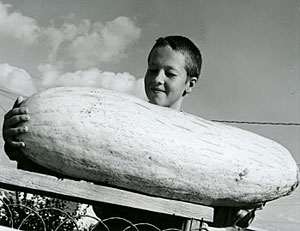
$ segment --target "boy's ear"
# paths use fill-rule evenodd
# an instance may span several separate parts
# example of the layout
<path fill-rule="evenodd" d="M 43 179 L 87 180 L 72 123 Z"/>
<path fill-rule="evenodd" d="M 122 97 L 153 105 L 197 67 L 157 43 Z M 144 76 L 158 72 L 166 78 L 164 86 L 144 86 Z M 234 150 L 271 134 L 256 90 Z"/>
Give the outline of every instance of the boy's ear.
<path fill-rule="evenodd" d="M 188 79 L 185 91 L 186 95 L 187 94 L 191 93 L 194 88 L 196 85 L 198 78 L 196 77 L 189 77 L 189 79 Z"/>

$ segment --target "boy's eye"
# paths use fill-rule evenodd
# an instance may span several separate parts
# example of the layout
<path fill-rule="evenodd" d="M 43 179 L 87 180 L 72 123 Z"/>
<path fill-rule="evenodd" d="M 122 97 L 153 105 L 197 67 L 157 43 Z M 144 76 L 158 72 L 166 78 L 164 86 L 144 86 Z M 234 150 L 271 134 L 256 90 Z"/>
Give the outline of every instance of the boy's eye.
<path fill-rule="evenodd" d="M 168 77 L 172 77 L 176 76 L 176 74 L 172 72 L 166 72 L 166 76 Z"/>

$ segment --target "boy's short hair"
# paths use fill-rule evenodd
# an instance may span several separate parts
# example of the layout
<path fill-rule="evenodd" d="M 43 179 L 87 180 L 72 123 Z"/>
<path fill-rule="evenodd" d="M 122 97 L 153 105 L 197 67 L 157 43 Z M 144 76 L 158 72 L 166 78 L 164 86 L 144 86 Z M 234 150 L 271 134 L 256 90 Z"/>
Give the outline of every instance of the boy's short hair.
<path fill-rule="evenodd" d="M 172 49 L 181 53 L 185 56 L 185 68 L 188 77 L 195 77 L 198 79 L 200 75 L 201 71 L 202 63 L 202 58 L 201 53 L 197 46 L 189 39 L 185 37 L 177 35 L 172 36 L 162 37 L 161 37 L 157 39 L 149 54 L 148 58 L 148 62 L 149 62 L 150 56 L 153 50 L 158 47 L 165 46 L 170 46 Z"/>

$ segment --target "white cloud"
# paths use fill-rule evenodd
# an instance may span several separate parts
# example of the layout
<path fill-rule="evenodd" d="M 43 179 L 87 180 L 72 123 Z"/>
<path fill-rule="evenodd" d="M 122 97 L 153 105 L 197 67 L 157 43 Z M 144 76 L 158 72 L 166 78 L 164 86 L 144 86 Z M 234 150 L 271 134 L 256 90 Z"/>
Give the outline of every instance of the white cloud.
<path fill-rule="evenodd" d="M 48 47 L 48 57 L 47 64 L 39 65 L 38 69 L 42 74 L 41 81 L 35 84 L 34 81 L 27 72 L 19 68 L 10 66 L 9 64 L 0 64 L 1 85 L 16 92 L 19 92 L 25 95 L 30 95 L 35 91 L 45 87 L 62 86 L 82 86 L 101 87 L 118 91 L 126 92 L 140 97 L 145 99 L 143 80 L 135 77 L 128 73 L 115 73 L 101 70 L 101 64 L 109 62 L 118 62 L 122 57 L 126 57 L 126 51 L 130 47 L 140 38 L 141 30 L 131 18 L 120 16 L 106 23 L 98 22 L 92 22 L 88 19 L 84 19 L 76 24 L 69 22 L 73 19 L 74 15 L 70 14 L 60 26 L 56 26 L 54 21 L 47 27 L 40 26 L 36 20 L 24 15 L 19 12 L 11 10 L 12 6 L 0 2 L 0 35 L 3 34 L 10 36 L 23 42 L 27 45 L 32 45 L 38 42 L 42 45 Z M 78 71 L 64 73 L 68 70 L 76 70 Z"/>
<path fill-rule="evenodd" d="M 15 67 L 9 65 L 9 64 L 5 63 L 4 64 L 0 64 L 0 74 L 1 78 L 0 79 L 0 86 L 12 91 L 16 93 L 21 95 L 28 96 L 36 92 L 37 89 L 35 85 L 34 81 L 31 77 L 25 70 Z"/>
<path fill-rule="evenodd" d="M 78 28 L 74 25 L 70 24 L 63 24 L 60 29 L 58 29 L 54 27 L 49 27 L 45 29 L 44 30 L 44 37 L 45 35 L 47 39 L 50 44 L 50 48 L 51 48 L 50 52 L 48 56 L 49 57 L 49 61 L 54 61 L 56 57 L 55 57 L 59 47 L 64 41 L 70 41 L 73 39 L 74 39 L 78 32 Z"/>
<path fill-rule="evenodd" d="M 10 8 L 12 8 L 12 6 L 8 4 L 4 4 L 0 2 L 0 33 L 17 39 L 26 44 L 30 45 L 36 42 L 40 34 L 40 28 L 37 22 L 32 18 L 25 16 L 22 14 L 16 11 L 10 11 Z"/>
<path fill-rule="evenodd" d="M 44 64 L 39 66 L 39 70 L 42 74 L 42 80 L 38 82 L 33 78 L 24 70 L 20 68 L 12 66 L 6 63 L 0 65 L 0 86 L 14 93 L 25 96 L 29 96 L 34 93 L 45 88 L 61 86 L 72 86 L 93 87 L 104 88 L 131 94 L 143 99 L 146 99 L 143 83 L 143 79 L 139 79 L 127 72 L 121 73 L 117 73 L 102 71 L 100 69 L 94 68 L 87 70 L 80 70 L 73 72 L 62 73 L 55 67 L 49 64 Z"/>
<path fill-rule="evenodd" d="M 69 24 L 63 24 L 59 29 L 52 27 L 45 29 L 45 33 L 50 41 L 52 50 L 50 54 L 50 61 L 59 60 L 76 68 L 84 68 L 99 67 L 102 63 L 116 61 L 125 56 L 126 49 L 133 45 L 139 38 L 142 30 L 136 26 L 134 21 L 127 17 L 118 17 L 110 22 L 108 22 L 104 25 L 100 22 L 91 23 L 88 19 L 82 20 L 79 25 Z"/>
<path fill-rule="evenodd" d="M 49 47 L 48 62 L 55 64 L 63 64 L 63 66 L 77 69 L 99 67 L 106 62 L 118 61 L 125 56 L 125 51 L 140 38 L 141 30 L 132 19 L 122 16 L 116 18 L 104 24 L 100 22 L 92 22 L 88 19 L 83 19 L 78 24 L 66 23 L 75 16 L 71 14 L 65 18 L 65 22 L 60 26 L 55 26 L 53 21 L 51 26 L 44 27 L 40 26 L 36 20 L 30 17 L 26 16 L 19 12 L 11 10 L 12 5 L 0 3 L 0 34 L 12 37 L 22 42 L 27 45 L 31 45 L 41 43 Z"/>
<path fill-rule="evenodd" d="M 39 69 L 42 74 L 42 78 L 43 80 L 40 87 L 43 88 L 49 87 L 64 86 L 76 86 L 95 87 L 104 88 L 127 93 L 132 94 L 143 99 L 147 99 L 144 92 L 143 79 L 138 79 L 132 75 L 126 72 L 122 73 L 117 73 L 102 71 L 98 68 L 94 68 L 87 70 L 80 70 L 73 72 L 62 73 L 55 67 L 49 64 L 39 65 Z"/>

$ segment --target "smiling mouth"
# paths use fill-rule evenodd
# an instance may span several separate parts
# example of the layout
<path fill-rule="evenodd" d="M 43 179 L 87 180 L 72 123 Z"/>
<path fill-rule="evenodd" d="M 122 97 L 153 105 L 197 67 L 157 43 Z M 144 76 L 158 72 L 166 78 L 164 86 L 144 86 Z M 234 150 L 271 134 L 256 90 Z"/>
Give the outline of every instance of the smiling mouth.
<path fill-rule="evenodd" d="M 157 88 L 151 88 L 150 90 L 154 92 L 160 92 L 165 93 L 165 91 L 161 89 Z"/>

